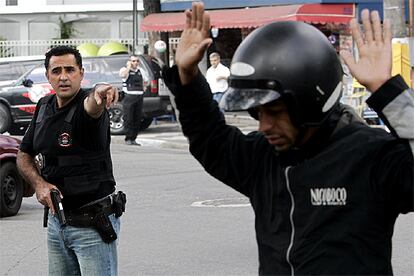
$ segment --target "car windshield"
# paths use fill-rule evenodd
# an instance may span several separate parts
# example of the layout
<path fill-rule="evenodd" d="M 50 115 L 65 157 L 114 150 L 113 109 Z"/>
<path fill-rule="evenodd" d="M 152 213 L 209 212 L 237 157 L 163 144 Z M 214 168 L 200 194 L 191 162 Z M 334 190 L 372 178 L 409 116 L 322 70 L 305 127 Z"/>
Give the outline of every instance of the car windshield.
<path fill-rule="evenodd" d="M 88 60 L 83 62 L 84 74 L 84 78 L 82 84 L 83 88 L 89 88 L 93 86 L 93 84 L 100 82 L 111 82 L 111 74 L 107 69 L 104 63 L 100 62 L 93 62 L 92 60 Z"/>
<path fill-rule="evenodd" d="M 32 80 L 34 84 L 41 83 L 47 83 L 48 81 L 45 75 L 45 68 L 41 65 L 39 65 L 39 66 L 33 69 L 26 77 L 26 79 L 28 79 Z"/>
<path fill-rule="evenodd" d="M 105 58 L 104 61 L 107 65 L 110 73 L 111 82 L 117 82 L 121 81 L 121 79 L 119 75 L 119 70 L 126 65 L 127 61 L 130 58 L 127 56 L 112 56 L 109 58 Z"/>
<path fill-rule="evenodd" d="M 18 79 L 21 75 L 34 67 L 42 61 L 39 60 L 31 60 L 33 61 L 29 61 L 7 62 L 1 62 L 0 65 L 0 81 L 13 81 Z"/>

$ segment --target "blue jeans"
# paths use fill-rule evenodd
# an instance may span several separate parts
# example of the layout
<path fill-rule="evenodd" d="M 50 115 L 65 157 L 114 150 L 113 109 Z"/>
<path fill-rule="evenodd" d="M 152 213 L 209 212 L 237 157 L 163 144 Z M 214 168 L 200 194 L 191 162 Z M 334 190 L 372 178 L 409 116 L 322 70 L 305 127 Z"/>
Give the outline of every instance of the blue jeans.
<path fill-rule="evenodd" d="M 224 94 L 224 92 L 215 92 L 217 93 L 213 93 L 213 101 L 214 99 L 217 103 L 218 105 L 220 102 L 220 101 Z M 220 108 L 220 110 L 223 114 L 224 112 L 224 110 Z"/>
<path fill-rule="evenodd" d="M 222 97 L 223 97 L 224 93 L 225 92 L 215 92 L 217 93 L 213 93 L 213 99 L 219 104 Z"/>
<path fill-rule="evenodd" d="M 103 241 L 97 231 L 93 228 L 85 228 L 69 226 L 61 226 L 57 218 L 49 213 L 48 222 L 48 236 L 47 240 L 48 244 L 49 275 L 65 275 L 110 276 L 117 275 L 117 247 L 118 239 L 108 244 Z M 120 219 L 115 217 L 113 213 L 109 218 L 119 239 L 120 225 Z"/>

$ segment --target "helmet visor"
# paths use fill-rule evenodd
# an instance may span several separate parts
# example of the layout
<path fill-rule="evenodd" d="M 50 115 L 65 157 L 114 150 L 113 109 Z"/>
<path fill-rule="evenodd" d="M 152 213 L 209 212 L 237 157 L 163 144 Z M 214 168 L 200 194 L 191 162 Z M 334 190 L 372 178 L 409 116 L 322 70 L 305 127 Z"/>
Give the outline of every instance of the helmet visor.
<path fill-rule="evenodd" d="M 219 104 L 219 107 L 227 111 L 241 111 L 250 109 L 279 99 L 281 95 L 277 91 L 269 89 L 251 88 L 239 88 L 229 87 L 224 94 Z"/>

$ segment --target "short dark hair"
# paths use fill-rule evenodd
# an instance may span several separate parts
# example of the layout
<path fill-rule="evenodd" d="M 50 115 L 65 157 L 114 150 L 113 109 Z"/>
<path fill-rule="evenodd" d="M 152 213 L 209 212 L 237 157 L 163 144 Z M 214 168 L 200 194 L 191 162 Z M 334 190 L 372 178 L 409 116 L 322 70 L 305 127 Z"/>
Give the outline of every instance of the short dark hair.
<path fill-rule="evenodd" d="M 45 60 L 44 64 L 47 71 L 48 70 L 50 59 L 53 56 L 60 56 L 69 54 L 73 54 L 76 60 L 76 64 L 81 68 L 82 68 L 82 58 L 80 52 L 76 49 L 72 47 L 63 45 L 64 46 L 57 46 L 52 48 L 48 51 L 46 52 L 45 56 Z"/>

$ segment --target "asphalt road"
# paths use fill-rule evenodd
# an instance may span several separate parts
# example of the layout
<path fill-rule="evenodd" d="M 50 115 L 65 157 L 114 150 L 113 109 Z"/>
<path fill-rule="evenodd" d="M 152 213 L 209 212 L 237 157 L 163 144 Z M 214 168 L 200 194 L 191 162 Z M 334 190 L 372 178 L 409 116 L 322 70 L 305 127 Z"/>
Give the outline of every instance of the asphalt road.
<path fill-rule="evenodd" d="M 112 154 L 118 189 L 128 193 L 127 211 L 123 217 L 119 242 L 119 275 L 257 275 L 257 248 L 254 232 L 254 216 L 246 198 L 209 176 L 188 152 L 185 138 L 181 134 L 178 124 L 164 123 L 150 128 L 137 139 L 143 143 L 142 147 L 124 145 L 122 136 L 113 136 Z M 21 210 L 17 216 L 0 220 L 0 275 L 47 275 L 46 231 L 42 226 L 43 209 L 33 197 L 24 200 Z M 394 272 L 396 276 L 414 275 L 414 214 L 400 216 L 395 227 L 393 258 Z M 254 129 L 254 125 L 237 122 L 246 131 Z"/>

